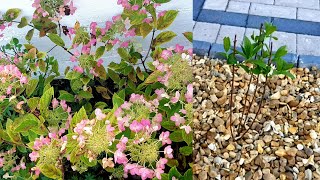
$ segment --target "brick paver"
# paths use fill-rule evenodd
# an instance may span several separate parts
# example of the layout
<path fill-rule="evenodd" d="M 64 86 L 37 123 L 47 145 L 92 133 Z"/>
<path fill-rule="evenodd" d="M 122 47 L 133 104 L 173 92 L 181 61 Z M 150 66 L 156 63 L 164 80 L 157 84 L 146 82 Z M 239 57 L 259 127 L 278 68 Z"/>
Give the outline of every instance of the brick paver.
<path fill-rule="evenodd" d="M 275 50 L 281 46 L 286 45 L 289 53 L 289 60 L 296 61 L 301 58 L 306 62 L 309 60 L 313 62 L 316 60 L 320 62 L 320 0 L 205 0 L 204 4 L 200 12 L 197 20 L 202 22 L 196 22 L 194 29 L 194 37 L 197 50 L 201 49 L 206 51 L 210 50 L 209 55 L 214 55 L 219 51 L 223 50 L 223 39 L 226 35 L 233 39 L 236 33 L 240 44 L 244 36 L 250 36 L 252 32 L 259 33 L 258 27 L 265 22 L 270 22 L 276 25 L 279 29 L 274 34 L 278 39 L 278 41 L 273 41 L 273 46 Z"/>

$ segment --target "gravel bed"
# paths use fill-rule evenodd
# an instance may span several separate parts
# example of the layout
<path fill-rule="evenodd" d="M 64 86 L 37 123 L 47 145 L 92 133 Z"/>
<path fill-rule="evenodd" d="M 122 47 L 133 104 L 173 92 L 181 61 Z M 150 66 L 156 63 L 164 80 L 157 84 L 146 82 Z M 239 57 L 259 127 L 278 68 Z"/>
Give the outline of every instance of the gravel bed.
<path fill-rule="evenodd" d="M 320 134 L 320 73 L 315 67 L 309 68 L 295 68 L 290 71 L 297 77 L 293 80 L 281 75 L 272 77 L 266 91 L 265 100 L 260 114 L 247 134 L 240 140 L 235 142 L 231 136 L 229 117 L 229 102 L 232 74 L 228 65 L 217 59 L 211 59 L 194 56 L 192 63 L 194 78 L 194 121 L 193 126 L 194 132 L 193 153 L 194 163 L 193 167 L 194 179 L 206 180 L 204 179 L 257 180 L 261 179 L 270 180 L 314 179 L 320 180 L 320 144 L 319 140 Z M 245 93 L 250 86 L 248 99 L 253 98 L 254 86 L 249 84 L 250 75 L 241 69 L 236 69 L 234 99 L 235 110 L 233 116 L 233 127 L 239 125 L 245 101 Z M 254 102 L 249 114 L 251 118 L 258 109 L 258 102 Z M 261 88 L 258 92 L 260 97 L 263 92 Z M 259 81 L 264 82 L 264 78 L 260 76 Z M 257 97 L 257 101 L 262 99 Z"/>

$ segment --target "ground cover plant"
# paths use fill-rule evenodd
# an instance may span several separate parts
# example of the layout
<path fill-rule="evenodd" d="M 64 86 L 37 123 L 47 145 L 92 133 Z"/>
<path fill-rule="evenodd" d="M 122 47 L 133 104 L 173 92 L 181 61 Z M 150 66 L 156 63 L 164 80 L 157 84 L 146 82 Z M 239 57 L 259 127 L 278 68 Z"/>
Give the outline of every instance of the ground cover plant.
<path fill-rule="evenodd" d="M 14 38 L 0 49 L 0 172 L 1 177 L 5 179 L 137 179 L 191 179 L 192 153 L 192 102 L 193 92 L 190 62 L 192 51 L 178 44 L 174 47 L 164 48 L 164 44 L 172 40 L 177 36 L 184 36 L 192 42 L 192 32 L 187 32 L 181 35 L 166 29 L 171 25 L 178 14 L 177 10 L 158 11 L 157 8 L 171 0 L 118 0 L 117 3 L 123 7 L 123 12 L 101 25 L 93 21 L 88 28 L 75 21 L 75 27 L 67 27 L 60 23 L 61 18 L 73 15 L 77 9 L 71 0 L 35 0 L 32 5 L 35 9 L 32 19 L 20 17 L 21 9 L 10 9 L 2 14 L 0 21 L 1 36 L 7 36 L 2 31 L 11 26 L 28 29 L 25 39 L 29 42 L 21 45 L 21 40 Z M 62 48 L 70 54 L 70 61 L 75 62 L 76 66 L 67 68 L 61 78 L 58 60 L 48 54 L 55 48 Z M 31 39 L 48 37 L 55 45 L 49 52 L 43 52 L 30 43 Z M 110 62 L 108 66 L 103 66 L 103 54 L 115 49 L 121 58 L 120 63 Z M 145 55 L 133 39 L 138 36 L 144 37 L 151 36 L 151 41 Z M 61 36 L 67 36 L 73 44 L 68 48 L 63 40 Z M 38 30 L 39 38 L 34 35 Z"/>

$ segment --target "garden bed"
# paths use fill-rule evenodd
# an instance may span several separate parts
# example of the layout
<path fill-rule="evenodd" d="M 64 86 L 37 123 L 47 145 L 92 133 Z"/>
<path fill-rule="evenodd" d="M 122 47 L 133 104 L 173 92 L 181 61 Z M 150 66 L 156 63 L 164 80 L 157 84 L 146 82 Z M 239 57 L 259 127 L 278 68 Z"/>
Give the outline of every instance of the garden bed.
<path fill-rule="evenodd" d="M 222 61 L 194 56 L 192 63 L 195 78 L 194 83 L 195 98 L 194 103 L 194 117 L 193 124 L 194 132 L 193 153 L 194 163 L 193 167 L 194 179 L 234 179 L 238 180 L 245 179 L 284 179 L 320 179 L 319 167 L 320 163 L 319 133 L 320 129 L 320 74 L 318 68 L 294 68 L 290 71 L 296 78 L 292 80 L 282 75 L 272 77 L 266 89 L 265 103 L 255 122 L 242 139 L 234 141 L 231 135 L 229 119 L 229 102 L 231 87 L 232 74 L 229 66 Z M 250 76 L 242 69 L 236 69 L 234 99 L 233 127 L 239 125 L 244 103 L 245 93 L 248 87 Z M 258 108 L 258 102 L 262 98 L 257 98 L 250 110 L 249 116 L 254 115 Z M 261 97 L 262 89 L 257 91 L 257 97 Z M 253 98 L 253 92 L 249 91 L 249 99 Z"/>

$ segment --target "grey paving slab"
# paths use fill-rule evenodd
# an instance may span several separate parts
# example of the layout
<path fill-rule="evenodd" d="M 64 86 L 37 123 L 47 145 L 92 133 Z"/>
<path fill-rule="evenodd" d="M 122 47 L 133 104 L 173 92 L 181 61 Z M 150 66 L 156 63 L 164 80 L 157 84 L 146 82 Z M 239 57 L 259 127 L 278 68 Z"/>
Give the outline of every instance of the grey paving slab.
<path fill-rule="evenodd" d="M 277 42 L 276 40 L 271 41 L 273 42 L 273 49 L 276 50 L 282 46 L 287 46 L 288 53 L 291 53 L 296 54 L 297 52 L 297 45 L 296 43 L 297 39 L 297 35 L 292 33 L 276 32 L 273 34 L 275 35 L 273 36 L 278 38 Z"/>
<path fill-rule="evenodd" d="M 234 40 L 234 36 L 237 35 L 237 44 L 241 44 L 243 40 L 246 28 L 242 27 L 231 26 L 223 25 L 222 25 L 219 32 L 216 42 L 218 44 L 223 44 L 223 41 L 224 37 L 229 37 L 233 40 L 232 41 Z"/>
<path fill-rule="evenodd" d="M 298 34 L 297 37 L 297 53 L 300 55 L 307 55 L 320 56 L 320 37 L 317 36 L 303 35 Z"/>
<path fill-rule="evenodd" d="M 250 2 L 245 2 L 233 1 L 229 1 L 228 7 L 227 7 L 226 11 L 231 12 L 241 13 L 248 14 L 250 6 Z"/>
<path fill-rule="evenodd" d="M 296 8 L 292 7 L 286 7 L 282 6 L 270 5 L 264 4 L 252 3 L 249 12 L 249 14 L 257 15 L 262 16 L 276 17 L 283 18 L 292 19 L 296 19 Z"/>
<path fill-rule="evenodd" d="M 268 4 L 274 4 L 274 1 L 276 0 L 235 0 L 237 1 L 246 2 L 253 3 Z"/>
<path fill-rule="evenodd" d="M 303 8 L 298 8 L 297 15 L 297 19 L 302 20 L 316 22 L 320 22 L 320 10 L 307 9 Z"/>
<path fill-rule="evenodd" d="M 319 9 L 319 0 L 275 0 L 275 5 L 286 6 L 294 7 L 299 8 L 299 7 L 302 8 Z"/>
<path fill-rule="evenodd" d="M 230 0 L 206 0 L 203 6 L 204 10 L 205 9 L 220 10 L 225 11 L 228 4 L 228 1 Z"/>
<path fill-rule="evenodd" d="M 204 41 L 208 42 L 213 43 L 215 42 L 221 25 L 217 24 L 209 23 L 197 22 L 193 31 L 194 37 L 194 39 L 200 41 Z"/>

